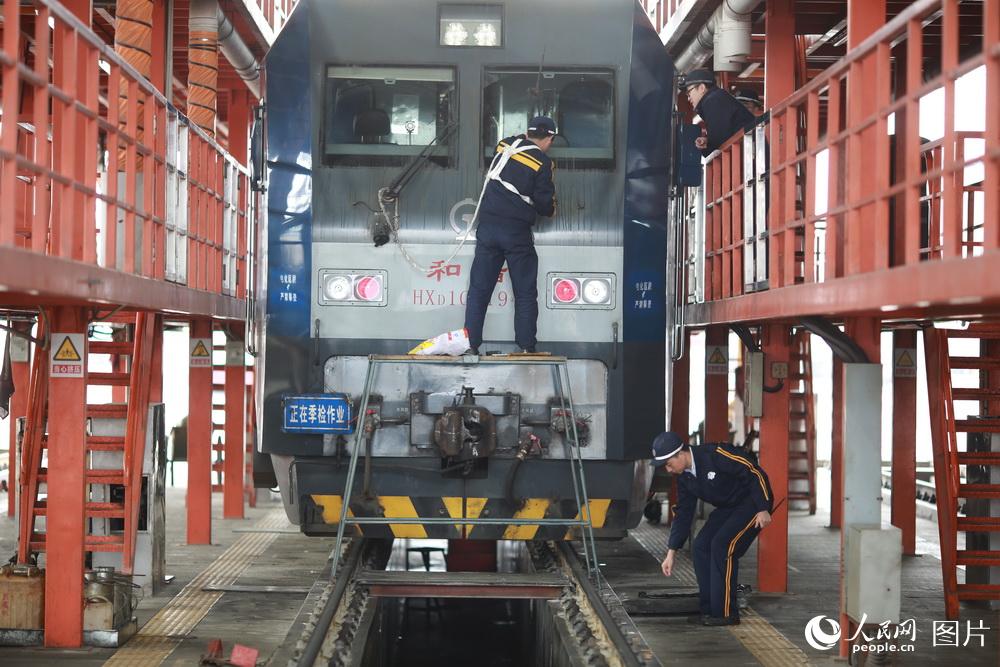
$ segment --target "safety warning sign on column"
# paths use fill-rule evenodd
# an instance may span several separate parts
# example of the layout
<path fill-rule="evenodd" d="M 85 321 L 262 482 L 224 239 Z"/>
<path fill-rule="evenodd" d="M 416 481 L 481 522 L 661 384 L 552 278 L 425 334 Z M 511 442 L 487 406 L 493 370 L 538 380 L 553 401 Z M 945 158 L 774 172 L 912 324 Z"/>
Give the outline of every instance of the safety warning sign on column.
<path fill-rule="evenodd" d="M 189 363 L 191 367 L 212 367 L 212 338 L 190 338 L 190 354 Z"/>
<path fill-rule="evenodd" d="M 84 363 L 82 355 L 84 348 L 84 334 L 52 333 L 50 349 L 50 377 L 77 378 L 84 378 Z"/>
<path fill-rule="evenodd" d="M 728 359 L 728 346 L 708 346 L 706 350 L 706 373 L 712 375 L 727 375 L 729 370 Z"/>
<path fill-rule="evenodd" d="M 916 377 L 917 373 L 916 358 L 916 348 L 899 348 L 894 351 L 894 377 L 909 378 Z"/>

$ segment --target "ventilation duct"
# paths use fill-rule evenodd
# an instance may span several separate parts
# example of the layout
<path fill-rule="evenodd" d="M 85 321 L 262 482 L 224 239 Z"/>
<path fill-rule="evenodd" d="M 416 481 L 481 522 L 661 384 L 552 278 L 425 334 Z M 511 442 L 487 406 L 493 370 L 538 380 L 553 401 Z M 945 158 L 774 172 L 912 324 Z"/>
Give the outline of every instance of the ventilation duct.
<path fill-rule="evenodd" d="M 678 70 L 687 72 L 703 64 L 710 54 L 714 54 L 713 63 L 713 71 L 740 71 L 751 52 L 751 13 L 761 0 L 724 0 L 676 60 L 675 65 Z"/>

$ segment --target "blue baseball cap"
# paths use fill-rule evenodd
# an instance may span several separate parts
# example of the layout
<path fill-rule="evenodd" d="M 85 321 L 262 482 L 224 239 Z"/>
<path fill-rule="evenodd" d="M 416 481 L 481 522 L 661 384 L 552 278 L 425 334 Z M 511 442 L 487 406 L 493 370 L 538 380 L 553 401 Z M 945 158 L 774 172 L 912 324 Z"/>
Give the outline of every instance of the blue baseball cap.
<path fill-rule="evenodd" d="M 656 466 L 663 465 L 668 459 L 677 454 L 682 450 L 686 443 L 678 434 L 671 432 L 663 432 L 654 439 L 652 446 L 652 458 L 651 465 Z"/>
<path fill-rule="evenodd" d="M 554 121 L 550 118 L 545 116 L 538 116 L 531 119 L 527 128 L 529 132 L 543 132 L 552 135 L 557 134 L 556 125 Z"/>

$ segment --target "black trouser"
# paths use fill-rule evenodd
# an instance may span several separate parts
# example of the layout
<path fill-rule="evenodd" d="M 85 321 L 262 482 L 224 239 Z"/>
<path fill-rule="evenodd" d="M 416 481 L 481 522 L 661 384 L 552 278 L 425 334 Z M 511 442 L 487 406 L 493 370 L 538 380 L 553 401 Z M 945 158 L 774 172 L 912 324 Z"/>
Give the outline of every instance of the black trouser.
<path fill-rule="evenodd" d="M 751 503 L 745 503 L 735 507 L 718 508 L 713 511 L 695 539 L 693 545 L 693 557 L 699 588 L 699 600 L 701 613 L 716 617 L 734 617 L 739 615 L 736 597 L 738 581 L 738 560 L 747 550 L 760 530 L 753 525 L 757 511 Z"/>
<path fill-rule="evenodd" d="M 535 350 L 538 308 L 537 297 L 537 278 L 538 262 L 530 226 L 518 221 L 497 220 L 486 218 L 481 219 L 476 234 L 476 244 L 474 260 L 471 268 L 465 318 L 465 327 L 468 332 L 471 347 L 478 348 L 482 343 L 482 336 L 486 313 L 502 267 L 506 260 L 514 297 L 515 340 L 520 349 Z"/>

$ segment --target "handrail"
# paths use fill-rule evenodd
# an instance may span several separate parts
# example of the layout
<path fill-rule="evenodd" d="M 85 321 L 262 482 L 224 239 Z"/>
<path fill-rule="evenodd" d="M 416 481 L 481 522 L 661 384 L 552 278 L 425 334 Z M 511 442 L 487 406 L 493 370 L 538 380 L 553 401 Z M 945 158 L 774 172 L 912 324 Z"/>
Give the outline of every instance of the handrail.
<path fill-rule="evenodd" d="M 0 56 L 3 94 L 0 120 L 0 247 L 25 249 L 42 256 L 64 259 L 238 299 L 245 298 L 247 283 L 247 239 L 250 222 L 249 172 L 209 135 L 192 124 L 164 96 L 68 9 L 54 0 L 30 0 L 35 11 L 30 32 L 17 20 L 5 21 Z M 67 263 L 52 270 L 66 272 L 71 285 L 86 267 Z M 184 312 L 181 292 L 173 292 L 164 297 L 182 302 L 156 305 Z M 118 105 L 119 91 L 128 104 Z M 35 56 L 51 52 L 51 58 Z"/>
<path fill-rule="evenodd" d="M 1000 98 L 1000 28 L 1000 12 L 994 2 L 983 4 L 983 49 L 961 61 L 957 0 L 919 0 L 802 88 L 775 105 L 753 133 L 735 135 L 705 160 L 705 301 L 716 301 L 760 290 L 823 282 L 858 274 L 868 274 L 931 260 L 971 257 L 1000 250 L 1000 124 L 992 111 Z M 958 125 L 956 110 L 958 78 L 985 67 L 984 128 Z M 939 9 L 942 28 L 941 69 L 927 72 L 922 58 L 925 17 Z M 922 138 L 918 121 L 924 96 L 941 90 L 944 127 L 940 137 Z M 895 90 L 890 84 L 893 65 L 891 54 L 906 51 L 905 65 L 896 69 Z M 967 184 L 978 169 L 983 177 Z M 750 279 L 757 268 L 763 273 Z"/>

